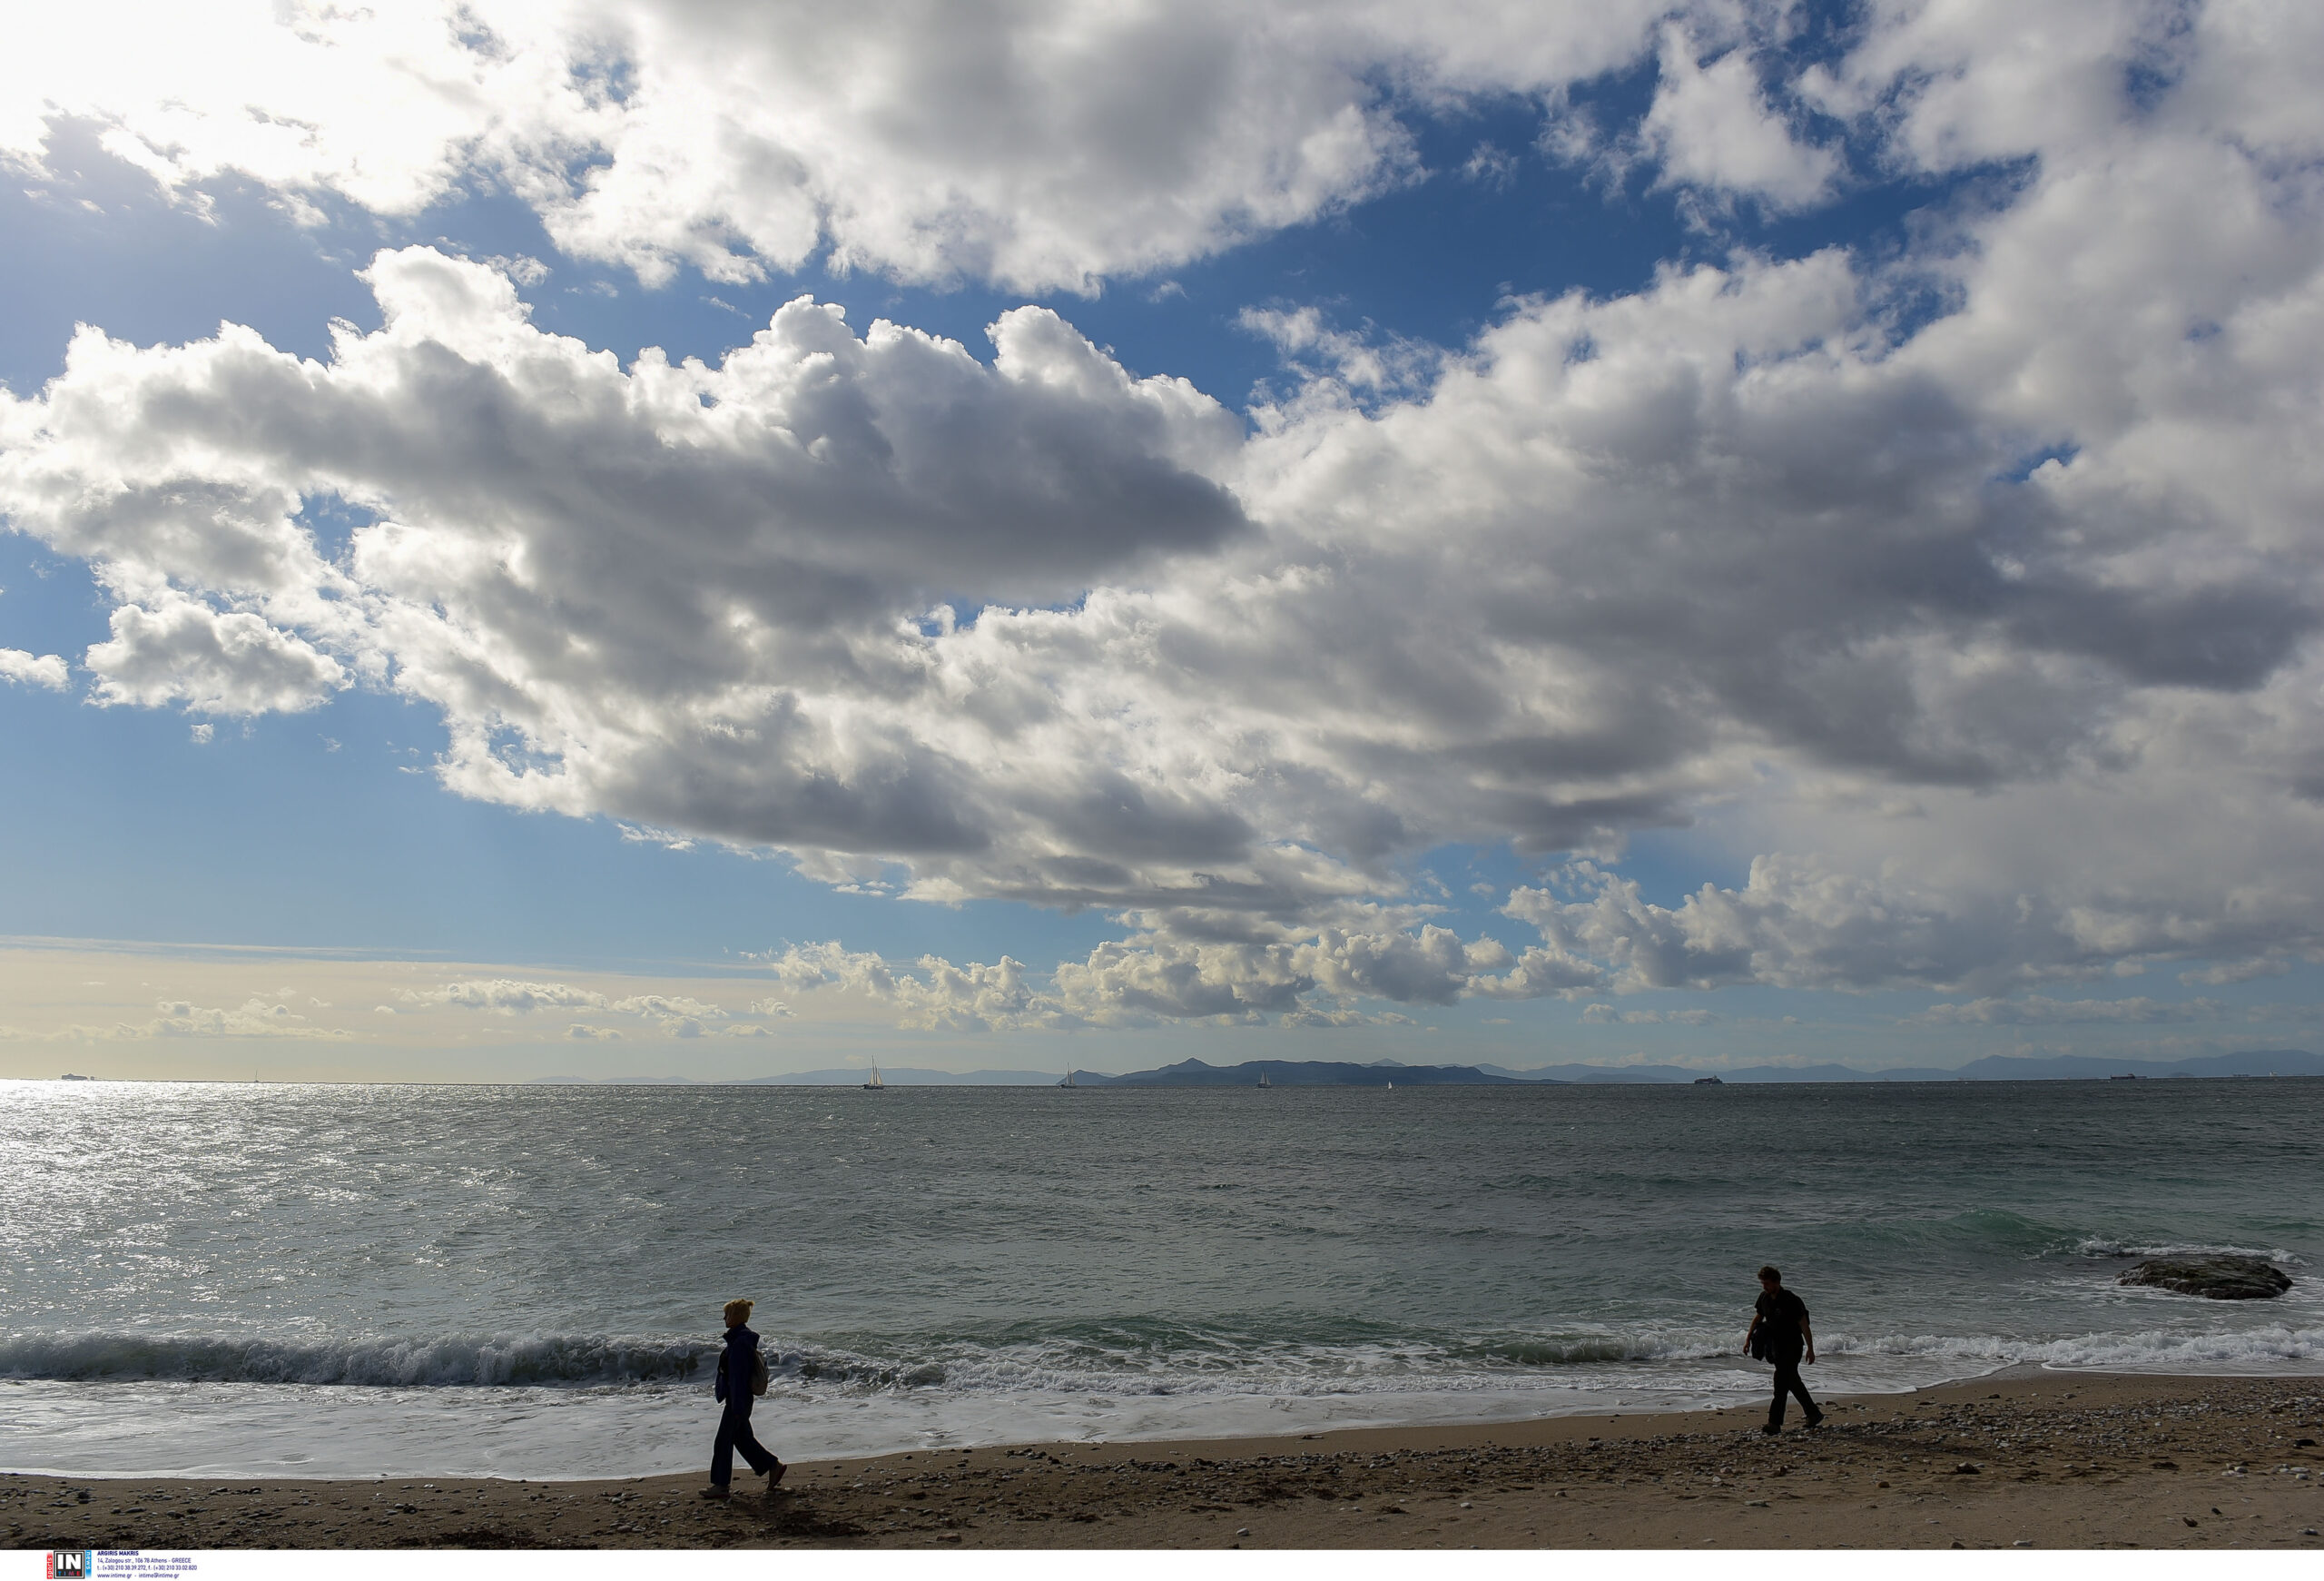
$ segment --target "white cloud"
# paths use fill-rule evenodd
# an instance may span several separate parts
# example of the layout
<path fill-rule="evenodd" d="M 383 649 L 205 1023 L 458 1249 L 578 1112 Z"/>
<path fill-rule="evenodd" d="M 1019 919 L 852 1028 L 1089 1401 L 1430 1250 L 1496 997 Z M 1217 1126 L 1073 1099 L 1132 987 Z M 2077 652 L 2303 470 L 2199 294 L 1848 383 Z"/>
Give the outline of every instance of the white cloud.
<path fill-rule="evenodd" d="M 834 989 L 897 1008 L 901 1026 L 926 1029 L 987 1030 L 1059 1023 L 1063 1014 L 1052 999 L 1035 999 L 1021 963 L 1005 956 L 997 964 L 972 963 L 962 968 L 934 955 L 921 956 L 916 964 L 920 974 L 892 965 L 874 953 L 848 951 L 836 942 L 790 947 L 764 960 L 766 967 L 785 988 L 796 993 Z"/>
<path fill-rule="evenodd" d="M 1413 391 L 1423 388 L 1443 361 L 1443 349 L 1402 338 L 1380 338 L 1333 327 L 1320 310 L 1311 305 L 1290 309 L 1244 308 L 1237 317 L 1238 327 L 1277 346 L 1288 365 L 1309 381 L 1302 398 L 1311 403 L 1334 385 L 1368 393 Z"/>
<path fill-rule="evenodd" d="M 2179 982 L 2190 985 L 2221 986 L 2254 981 L 2266 977 L 2285 974 L 2291 969 L 2291 962 L 2281 958 L 2260 957 L 2240 962 L 2221 963 L 2200 969 L 2191 969 L 2179 973 Z"/>
<path fill-rule="evenodd" d="M 527 1014 L 541 1009 L 606 1008 L 606 996 L 595 991 L 560 983 L 507 979 L 459 981 L 430 989 L 400 991 L 399 997 L 409 1003 L 423 1007 L 442 1006 L 484 1011 L 503 1015 Z"/>
<path fill-rule="evenodd" d="M 274 1038 L 330 1041 L 350 1039 L 354 1034 L 344 1030 L 316 1026 L 284 1004 L 253 996 L 236 1008 L 204 1007 L 182 999 L 157 1002 L 158 1017 L 140 1023 L 121 1023 L 106 1030 L 78 1026 L 65 1028 L 64 1036 L 135 1040 L 168 1038 Z"/>
<path fill-rule="evenodd" d="M 1108 1024 L 1138 1017 L 1336 1016 L 1364 998 L 1418 1003 L 1741 984 L 2003 993 L 2167 958 L 2239 962 L 2324 950 L 2323 473 L 2312 458 L 2324 341 L 2324 208 L 2309 173 L 2324 111 L 2258 62 L 2260 10 L 2213 5 L 2179 32 L 2141 9 L 1875 6 L 1853 54 L 1799 84 L 1894 171 L 2020 161 L 2008 192 L 1925 222 L 1902 257 L 1754 257 L 1666 269 L 1635 292 L 1514 301 L 1472 342 L 1407 369 L 1297 303 L 1251 319 L 1315 377 L 1241 422 L 1186 382 L 1137 378 L 1051 312 L 1019 308 L 992 325 L 995 357 L 800 301 L 717 367 L 612 356 L 535 330 L 505 276 L 421 249 L 383 254 L 367 272 L 387 324 L 303 362 L 239 328 L 188 348 L 136 348 L 86 331 L 46 391 L 0 405 L 0 501 L 15 527 L 92 562 L 118 602 L 115 639 L 89 652 L 103 697 L 231 711 L 308 706 L 343 682 L 392 688 L 445 716 L 444 784 L 463 795 L 785 853 L 809 875 L 865 893 L 1108 908 L 1128 934 L 1051 973 L 802 948 L 776 972 L 786 991 L 857 991 L 922 1025 Z M 1023 213 L 1041 236 L 942 226 L 911 206 L 782 208 L 822 178 L 775 161 L 756 219 L 698 228 L 723 198 L 654 180 L 653 139 L 728 101 L 669 110 L 655 60 L 697 59 L 684 15 L 627 92 L 583 105 L 618 153 L 593 198 L 547 178 L 528 191 L 580 244 L 641 262 L 730 244 L 775 258 L 825 233 L 867 267 L 1083 276 L 1214 244 L 1225 209 L 1203 198 L 1144 253 L 1102 232 L 1171 184 L 1185 142 L 1153 144 L 1157 177 L 1109 208 L 957 193 L 877 140 L 860 154 L 965 214 Z M 1669 180 L 1804 203 L 1837 169 L 1777 124 L 1751 40 L 1696 19 L 1667 35 L 1659 142 Z M 1446 931 L 1404 864 L 1452 840 L 1595 857 L 1509 904 L 1541 937 L 1521 948 Z M 1534 81 L 1640 47 L 1637 14 L 1539 46 L 1448 28 L 1403 45 L 1403 93 Z M 1634 833 L 1697 820 L 1751 865 L 1748 880 L 1657 905 L 1611 867 Z M 300 511 L 327 496 L 369 518 L 341 558 L 322 554 Z M 2125 99 L 2125 64 L 2158 49 L 2177 74 L 2152 104 Z M 424 138 L 381 190 L 425 194 L 439 168 Z M 188 123 L 180 173 L 233 164 Z M 863 77 L 870 104 L 911 74 L 882 54 Z M 300 182 L 340 181 L 327 134 Z M 2249 66 L 2267 101 L 2224 91 Z M 1379 148 L 1353 182 L 1393 178 Z"/>
<path fill-rule="evenodd" d="M 98 678 L 97 697 L 102 703 L 155 706 L 181 700 L 193 710 L 216 714 L 246 715 L 313 708 L 347 683 L 341 666 L 296 636 L 279 629 L 258 615 L 243 612 L 222 613 L 192 599 L 168 594 L 151 609 L 131 603 L 112 611 L 113 640 L 90 647 L 84 660 Z"/>
<path fill-rule="evenodd" d="M 1698 45 L 1686 28 L 1674 23 L 1662 30 L 1658 90 L 1640 130 L 1644 144 L 1660 165 L 1660 183 L 1754 197 L 1773 209 L 1788 210 L 1808 206 L 1827 196 L 1841 163 L 1835 151 L 1797 141 L 1789 124 L 1767 101 L 1748 49 L 1729 48 L 1707 64 L 1698 58 Z"/>
<path fill-rule="evenodd" d="M 648 1017 L 686 1017 L 703 1021 L 725 1019 L 727 1013 L 716 1005 L 683 995 L 644 994 L 614 1001 L 606 1007 L 612 1011 Z"/>
<path fill-rule="evenodd" d="M 1601 1002 L 1585 1005 L 1580 1019 L 1586 1024 L 1619 1024 L 1629 1025 L 1675 1024 L 1699 1026 L 1710 1024 L 1721 1019 L 1716 1013 L 1701 1009 L 1686 1009 L 1671 1011 L 1617 1011 L 1612 1005 Z"/>
<path fill-rule="evenodd" d="M 2232 1016 L 2231 1007 L 2206 998 L 2171 1003 L 2142 997 L 2122 999 L 2058 1001 L 2035 994 L 2014 1000 L 1986 998 L 1962 1004 L 1940 1003 L 1909 1020 L 1930 1025 L 2020 1025 L 2091 1023 L 2158 1024 L 2225 1020 Z"/>
<path fill-rule="evenodd" d="M 568 255 L 618 262 L 655 282 L 684 262 L 719 281 L 753 278 L 827 248 L 835 262 L 928 282 L 975 276 L 1018 290 L 1092 289 L 1104 275 L 1151 272 L 1322 214 L 1408 177 L 1415 163 L 1402 114 L 1468 92 L 1550 92 L 1632 58 L 1661 5 L 1637 0 L 1569 8 L 1209 4 L 1009 3 L 971 10 L 888 0 L 849 7 L 608 0 L 451 0 L 377 8 L 240 1 L 194 7 L 91 0 L 16 30 L 0 75 L 0 151 L 36 167 L 55 116 L 99 127 L 106 147 L 174 191 L 194 194 L 228 172 L 266 182 L 295 206 L 330 194 L 382 213 L 414 213 L 469 179 L 499 183 L 532 206 Z"/>
<path fill-rule="evenodd" d="M 57 655 L 36 656 L 25 650 L 0 647 L 0 678 L 16 684 L 62 691 L 69 684 L 66 662 Z"/>

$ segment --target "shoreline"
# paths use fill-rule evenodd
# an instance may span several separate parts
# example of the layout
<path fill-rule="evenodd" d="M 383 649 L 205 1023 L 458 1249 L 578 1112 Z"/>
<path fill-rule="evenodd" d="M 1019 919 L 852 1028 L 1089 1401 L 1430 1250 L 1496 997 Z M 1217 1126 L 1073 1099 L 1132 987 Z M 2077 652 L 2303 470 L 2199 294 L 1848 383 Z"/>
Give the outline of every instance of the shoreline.
<path fill-rule="evenodd" d="M 1169 1448 L 1174 1451 L 1366 1435 L 1479 1434 L 1574 1419 L 1684 1421 L 1761 1409 L 1757 1394 L 1740 1402 L 1728 1390 L 1717 1400 L 1624 1404 L 1620 1400 L 1541 1408 L 1515 1396 L 1506 1413 L 1397 1420 L 1295 1424 L 1287 1431 L 1149 1431 L 1104 1437 L 1021 1438 L 837 1451 L 813 1455 L 801 1464 L 845 1466 L 891 1460 L 901 1456 L 977 1453 L 1032 1448 L 1054 1450 Z M 126 1471 L 0 1467 L 0 1477 L 41 1477 L 74 1484 L 301 1483 L 320 1486 L 371 1486 L 414 1481 L 542 1487 L 662 1479 L 688 1472 L 646 1469 L 628 1475 L 597 1472 L 561 1473 L 296 1470 Z M 2168 1380 L 2192 1386 L 2239 1380 L 2315 1381 L 2324 1387 L 2324 1359 L 2309 1371 L 2054 1367 L 2039 1361 L 1999 1361 L 1981 1370 L 1893 1387 L 1860 1387 L 1831 1393 L 1831 1399 L 1868 1405 L 1991 1382 L 2015 1384 L 2086 1377 L 2121 1380 Z M 771 1398 L 761 1404 L 760 1428 L 783 1421 L 780 1405 Z M 314 1388 L 396 1392 L 395 1386 L 324 1385 Z M 153 1379 L 94 1379 L 94 1387 L 150 1383 Z M 704 1406 L 699 1413 L 714 1427 L 715 1408 Z"/>
<path fill-rule="evenodd" d="M 0 1518 L 12 1546 L 101 1548 L 1004 1547 L 1421 1547 L 2204 1546 L 2324 1548 L 2324 1376 L 2069 1372 L 2022 1365 L 1911 1392 L 1831 1396 L 1824 1428 L 1760 1436 L 1761 1403 L 1687 1411 L 1611 1410 L 1471 1424 L 1344 1428 L 1276 1437 L 1054 1442 L 798 1462 L 772 1494 L 739 1469 L 730 1502 L 699 1499 L 704 1471 L 621 1479 L 90 1477 L 0 1473 Z M 781 1419 L 771 1412 L 757 1426 L 780 1453 Z"/>

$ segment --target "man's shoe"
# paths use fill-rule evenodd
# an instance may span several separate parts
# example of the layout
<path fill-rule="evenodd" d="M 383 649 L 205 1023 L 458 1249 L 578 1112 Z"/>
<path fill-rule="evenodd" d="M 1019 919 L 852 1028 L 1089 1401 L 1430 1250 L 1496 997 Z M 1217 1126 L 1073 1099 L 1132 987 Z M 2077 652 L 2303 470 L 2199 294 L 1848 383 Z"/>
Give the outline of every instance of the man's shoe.
<path fill-rule="evenodd" d="M 1759 1430 L 1762 1434 L 1772 1436 L 1780 1434 L 1782 1429 L 1777 1425 L 1768 1424 L 1763 1426 Z"/>
<path fill-rule="evenodd" d="M 1818 1411 L 1805 1419 L 1805 1428 L 1813 1428 L 1820 1427 L 1825 1419 L 1825 1413 Z"/>
<path fill-rule="evenodd" d="M 714 1484 L 699 1490 L 699 1497 L 706 1499 L 724 1500 L 730 1497 L 729 1489 L 725 1486 Z"/>
<path fill-rule="evenodd" d="M 770 1492 L 783 1481 L 789 1467 L 779 1460 L 766 1475 L 766 1487 Z"/>

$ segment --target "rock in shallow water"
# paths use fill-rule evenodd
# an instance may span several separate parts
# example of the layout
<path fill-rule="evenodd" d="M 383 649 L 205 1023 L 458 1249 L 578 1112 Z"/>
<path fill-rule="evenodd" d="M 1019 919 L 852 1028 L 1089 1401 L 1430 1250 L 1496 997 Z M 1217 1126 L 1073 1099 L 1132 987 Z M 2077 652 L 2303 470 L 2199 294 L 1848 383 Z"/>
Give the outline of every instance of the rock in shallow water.
<path fill-rule="evenodd" d="M 2187 1294 L 2220 1299 L 2272 1299 L 2290 1288 L 2290 1277 L 2263 1258 L 2235 1255 L 2217 1255 L 2199 1258 L 2144 1260 L 2118 1277 L 2119 1284 L 2155 1286 Z"/>

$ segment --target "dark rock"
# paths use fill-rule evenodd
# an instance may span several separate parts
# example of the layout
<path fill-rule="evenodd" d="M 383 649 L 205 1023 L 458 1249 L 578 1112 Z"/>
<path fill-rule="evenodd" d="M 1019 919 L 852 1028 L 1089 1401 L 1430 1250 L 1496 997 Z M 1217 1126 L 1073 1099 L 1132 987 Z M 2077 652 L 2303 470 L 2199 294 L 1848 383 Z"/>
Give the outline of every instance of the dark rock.
<path fill-rule="evenodd" d="M 2235 1255 L 2217 1255 L 2196 1258 L 2144 1260 L 2119 1276 L 2119 1284 L 2153 1286 L 2186 1294 L 2219 1299 L 2273 1299 L 2290 1288 L 2291 1278 L 2263 1258 Z"/>

